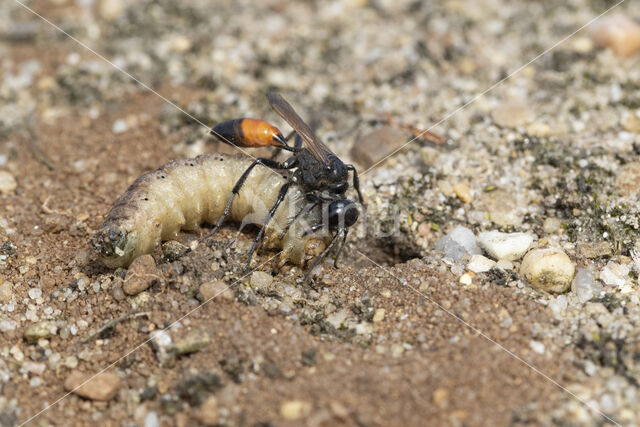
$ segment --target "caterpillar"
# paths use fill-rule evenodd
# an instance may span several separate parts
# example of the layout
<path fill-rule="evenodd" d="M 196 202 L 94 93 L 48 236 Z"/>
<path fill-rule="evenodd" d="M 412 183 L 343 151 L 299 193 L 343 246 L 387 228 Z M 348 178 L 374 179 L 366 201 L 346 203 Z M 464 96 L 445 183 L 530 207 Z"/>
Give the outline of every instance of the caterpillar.
<path fill-rule="evenodd" d="M 111 268 L 126 267 L 139 255 L 150 253 L 163 241 L 175 239 L 181 230 L 193 230 L 202 223 L 215 224 L 220 217 L 231 194 L 232 187 L 251 163 L 251 159 L 241 155 L 225 155 L 215 153 L 188 159 L 173 160 L 155 170 L 141 175 L 119 198 L 109 212 L 102 226 L 94 235 L 91 243 L 105 265 Z M 305 233 L 305 224 L 314 224 L 320 222 L 322 213 L 320 208 L 310 209 L 287 230 L 290 219 L 305 206 L 305 196 L 298 186 L 293 185 L 265 230 L 265 246 L 282 250 L 280 256 L 281 260 L 303 265 L 312 257 L 322 252 L 328 243 L 327 236 Z M 250 222 L 260 224 L 275 201 L 282 185 L 288 177 L 259 164 L 250 174 L 241 190 L 233 202 L 230 214 L 232 220 L 241 221 L 243 226 Z"/>

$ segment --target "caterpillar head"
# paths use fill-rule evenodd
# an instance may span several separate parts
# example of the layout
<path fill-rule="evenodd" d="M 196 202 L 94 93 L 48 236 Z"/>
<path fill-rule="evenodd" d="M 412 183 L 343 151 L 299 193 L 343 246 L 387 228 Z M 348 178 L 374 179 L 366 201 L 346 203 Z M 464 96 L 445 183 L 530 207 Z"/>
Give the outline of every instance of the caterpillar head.
<path fill-rule="evenodd" d="M 100 256 L 105 265 L 109 267 L 126 267 L 131 261 L 133 257 L 133 252 L 134 246 L 131 233 L 127 233 L 122 230 L 107 228 L 97 231 L 94 235 L 91 243 L 93 248 Z"/>

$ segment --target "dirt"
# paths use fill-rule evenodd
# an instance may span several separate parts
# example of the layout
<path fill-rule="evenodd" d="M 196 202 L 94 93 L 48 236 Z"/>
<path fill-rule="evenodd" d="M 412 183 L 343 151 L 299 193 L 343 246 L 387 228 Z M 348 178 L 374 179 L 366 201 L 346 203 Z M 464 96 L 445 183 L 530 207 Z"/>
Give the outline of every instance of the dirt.
<path fill-rule="evenodd" d="M 208 224 L 177 239 L 191 250 L 170 261 L 157 249 L 153 285 L 141 294 L 125 298 L 121 286 L 126 273 L 105 268 L 90 247 L 91 236 L 100 226 L 113 202 L 140 175 L 180 156 L 228 149 L 206 136 L 206 130 L 161 99 L 105 65 L 109 71 L 80 72 L 71 65 L 99 59 L 45 25 L 28 38 L 15 41 L 4 33 L 2 47 L 4 72 L 19 73 L 19 65 L 37 59 L 40 68 L 32 82 L 22 89 L 26 102 L 17 94 L 2 95 L 16 116 L 2 118 L 0 152 L 8 159 L 0 169 L 9 171 L 19 183 L 16 190 L 0 194 L 0 245 L 10 241 L 13 248 L 0 266 L 0 281 L 13 285 L 0 317 L 11 325 L 0 332 L 1 370 L 0 425 L 85 425 L 98 422 L 110 425 L 196 425 L 208 420 L 223 425 L 497 425 L 604 423 L 600 413 L 592 412 L 558 385 L 587 383 L 578 342 L 556 332 L 563 325 L 548 307 L 547 295 L 526 285 L 513 269 L 482 272 L 466 285 L 459 275 L 465 268 L 452 264 L 427 245 L 461 220 L 461 202 L 450 198 L 444 215 L 426 195 L 424 186 L 414 190 L 432 234 L 418 243 L 410 226 L 391 240 L 352 237 L 337 271 L 327 262 L 310 283 L 302 283 L 303 268 L 271 261 L 277 252 L 259 251 L 254 267 L 273 276 L 273 283 L 261 288 L 243 270 L 246 247 L 256 230 L 243 231 L 235 245 L 227 247 L 237 229 L 230 223 L 216 236 L 212 247 L 197 241 L 209 231 Z M 287 79 L 273 76 L 263 85 L 261 67 L 252 64 L 252 78 L 237 95 L 223 85 L 240 66 L 232 60 L 214 85 L 198 65 L 214 54 L 195 44 L 185 71 L 159 67 L 161 56 L 151 58 L 152 67 L 129 57 L 136 74 L 161 94 L 206 123 L 246 115 L 261 117 L 270 114 L 262 90 Z M 383 121 L 365 101 L 324 96 L 322 107 L 311 104 L 300 94 L 295 104 L 308 111 L 335 111 L 336 122 L 348 130 L 343 134 L 325 123 L 331 112 L 319 119 L 330 145 L 348 162 L 350 149 L 335 142 L 340 136 L 351 142 L 371 127 L 362 123 Z M 179 33 L 187 21 L 171 21 L 172 9 L 164 3 L 143 2 L 121 14 L 117 25 L 107 17 L 94 23 L 114 45 L 104 46 L 106 55 L 126 57 L 128 42 L 152 46 L 157 35 L 143 21 L 139 36 L 125 32 L 150 9 Z M 362 177 L 368 199 L 397 202 L 411 177 L 395 176 L 402 163 L 425 155 L 424 145 L 385 166 L 386 175 Z M 95 374 L 104 370 L 117 374 L 122 381 L 114 398 L 102 403 L 65 392 L 64 382 L 73 373 Z M 74 28 L 70 20 L 99 13 L 74 3 L 35 1 L 31 6 L 51 20 L 63 20 L 71 33 L 85 36 L 91 29 Z M 403 88 L 405 76 L 393 61 L 376 71 L 374 100 L 383 99 L 387 87 Z M 205 340 L 182 353 L 175 349 L 165 358 L 151 338 L 166 326 L 174 343 L 194 333 Z M 217 298 L 204 302 L 198 288 L 211 280 L 221 280 L 233 289 L 233 298 Z M 190 16 L 201 40 L 205 40 L 207 23 L 198 13 L 204 7 L 196 1 L 189 8 L 172 11 L 179 17 Z M 44 320 L 55 326 L 55 333 L 43 339 L 28 340 L 23 336 L 27 326 Z M 250 4 L 224 4 L 232 20 L 260 21 Z M 461 47 L 442 52 L 431 44 L 426 48 L 446 66 L 460 66 Z M 328 59 L 346 52 L 301 32 Z M 588 414 L 574 421 L 563 407 L 571 400 Z M 446 155 L 465 146 L 425 144 Z M 397 30 L 411 7 L 388 17 Z M 384 21 L 386 13 L 374 3 L 369 20 Z M 267 8 L 272 13 L 290 13 L 286 5 L 276 1 Z M 316 7 L 299 6 L 303 18 L 314 21 Z M 266 55 L 255 60 L 276 71 L 278 62 Z M 402 102 L 407 121 L 415 121 L 416 109 Z M 28 13 L 15 4 L 10 13 L 26 22 Z M 114 122 L 127 121 L 127 131 L 114 133 Z M 484 70 L 479 79 L 490 81 L 494 71 Z M 316 77 L 300 72 L 301 85 Z M 41 300 L 28 292 L 35 288 L 42 290 Z M 401 207 L 420 211 L 415 202 Z M 461 4 L 449 2 L 448 14 Z M 527 179 L 534 180 L 536 172 L 526 170 Z M 242 44 L 238 33 L 229 40 Z M 393 82 L 383 90 L 379 81 Z M 41 79 L 54 76 L 55 85 Z M 435 172 L 430 187 L 437 188 Z"/>

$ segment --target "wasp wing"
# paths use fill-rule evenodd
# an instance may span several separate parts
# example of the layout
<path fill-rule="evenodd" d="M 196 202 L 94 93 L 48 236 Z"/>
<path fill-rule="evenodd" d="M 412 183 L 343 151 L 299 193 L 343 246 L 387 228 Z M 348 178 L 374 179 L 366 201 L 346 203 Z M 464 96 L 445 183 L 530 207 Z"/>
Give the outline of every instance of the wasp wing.
<path fill-rule="evenodd" d="M 280 95 L 276 93 L 269 92 L 267 95 L 268 100 L 273 109 L 283 118 L 306 143 L 312 153 L 317 160 L 325 164 L 329 164 L 328 154 L 333 153 L 320 139 L 296 112 L 290 104 Z"/>

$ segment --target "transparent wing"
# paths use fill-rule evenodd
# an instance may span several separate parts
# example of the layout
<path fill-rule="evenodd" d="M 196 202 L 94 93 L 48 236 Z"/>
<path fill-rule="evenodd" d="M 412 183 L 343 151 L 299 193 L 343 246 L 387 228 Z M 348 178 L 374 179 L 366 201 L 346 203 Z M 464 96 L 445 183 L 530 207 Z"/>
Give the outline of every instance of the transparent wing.
<path fill-rule="evenodd" d="M 266 94 L 269 102 L 272 107 L 295 131 L 306 143 L 312 153 L 317 160 L 325 164 L 329 164 L 328 154 L 332 154 L 332 151 L 328 148 L 295 111 L 291 105 L 279 94 L 270 92 Z"/>

